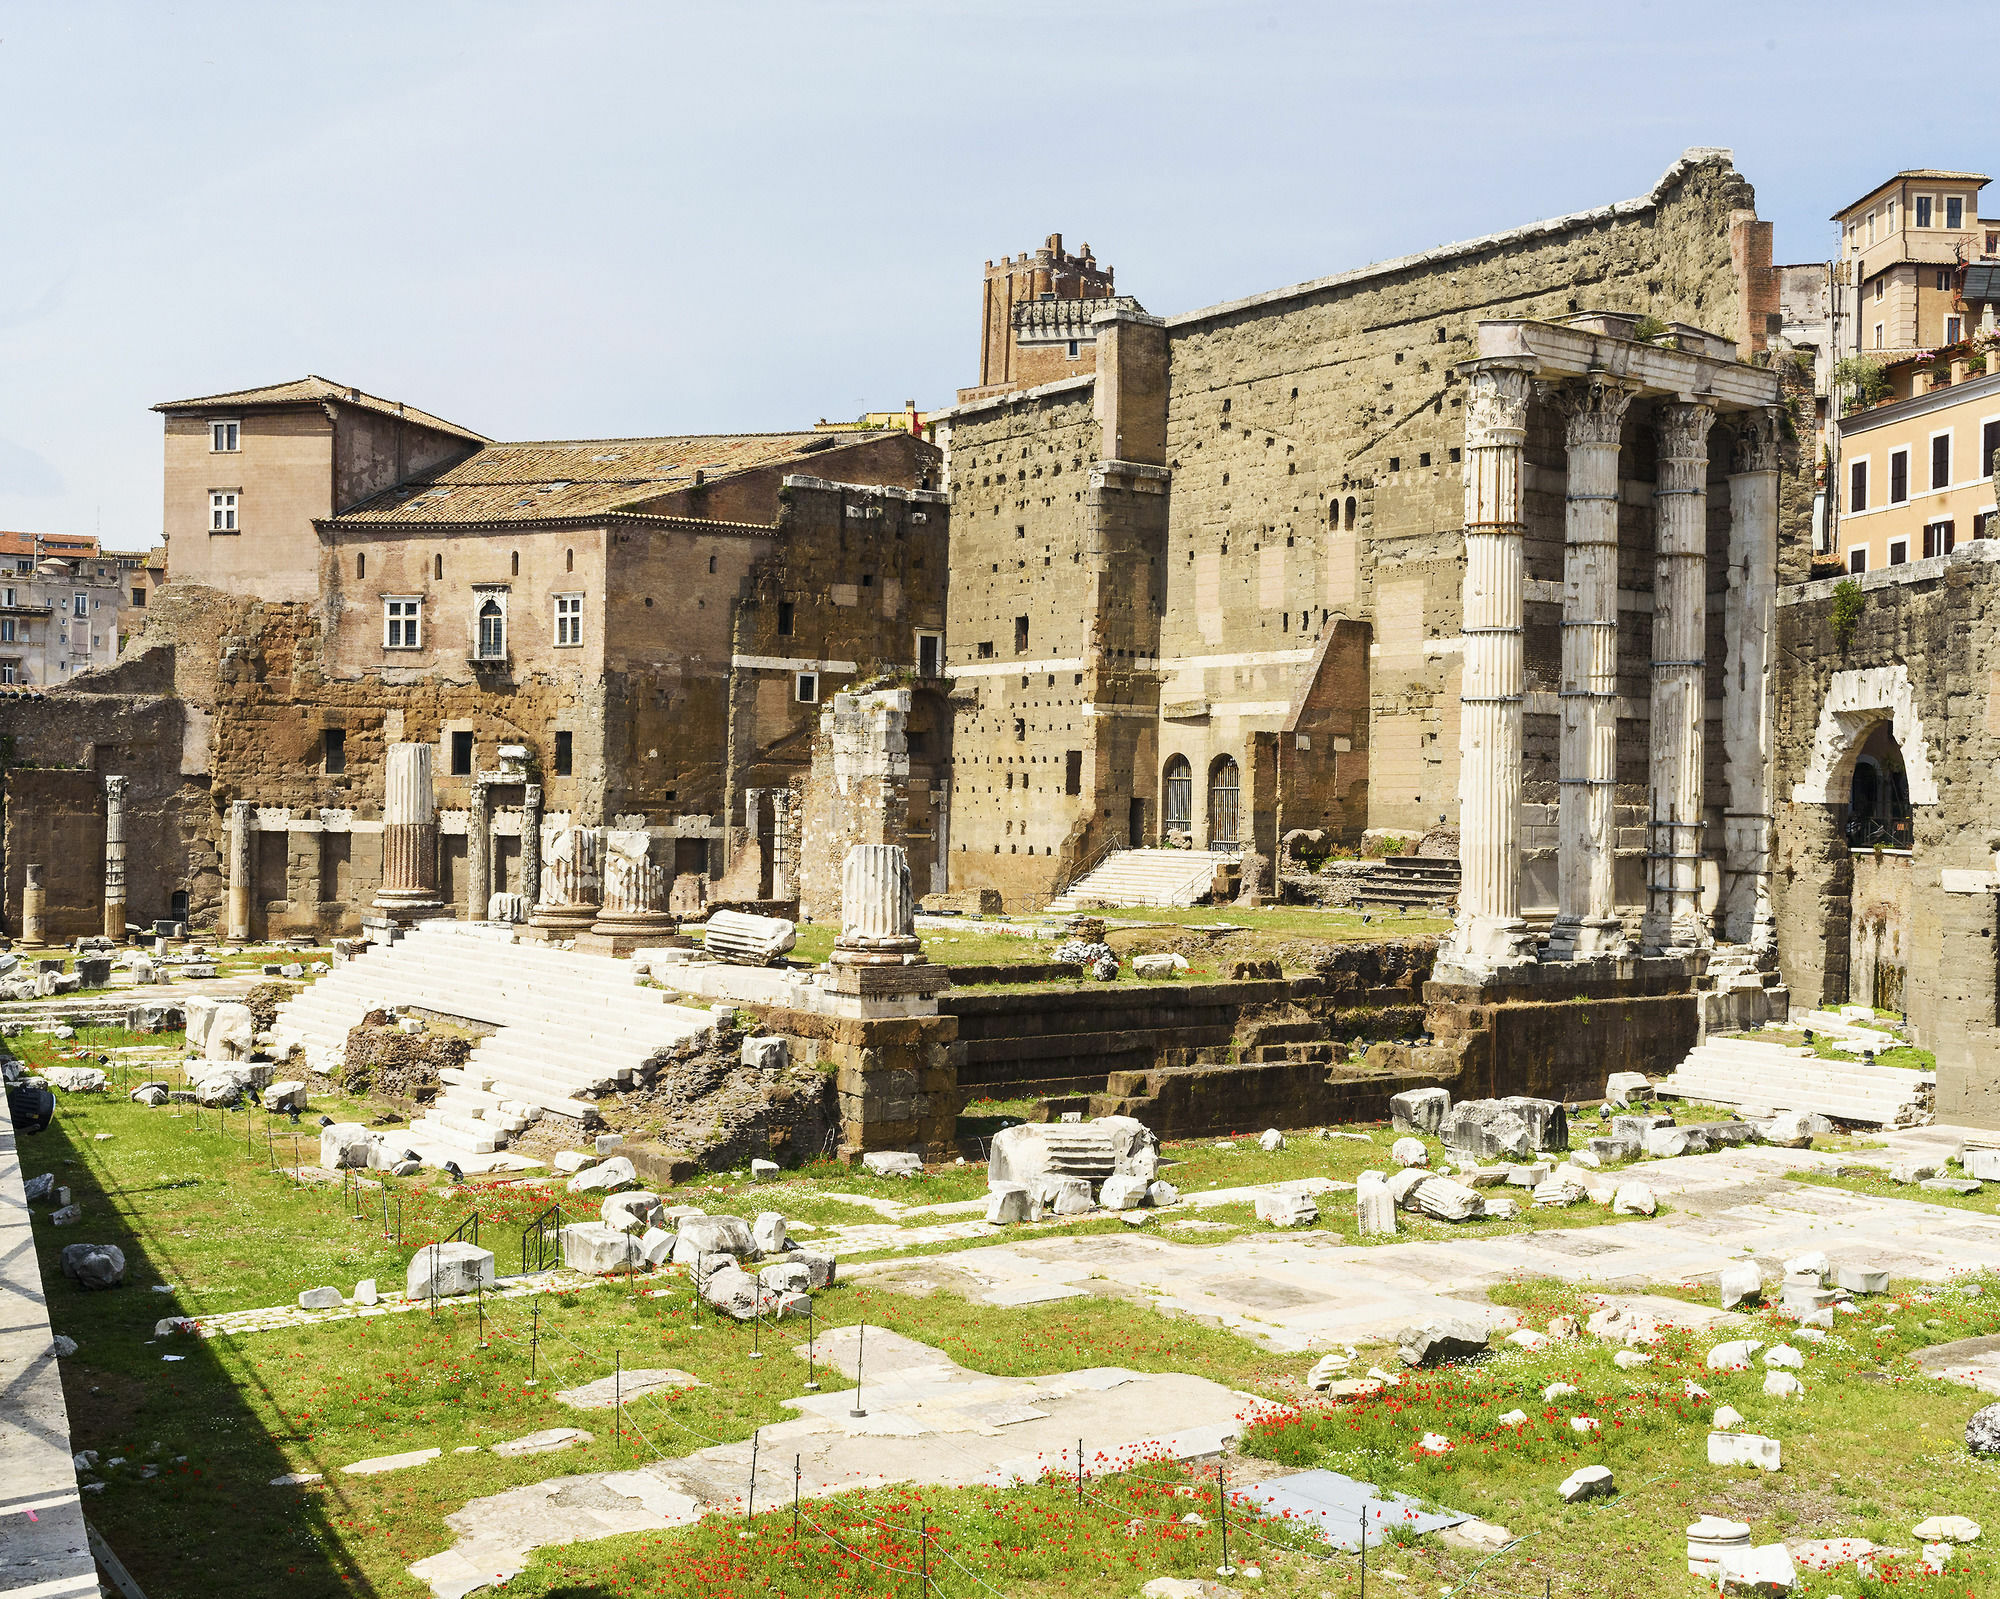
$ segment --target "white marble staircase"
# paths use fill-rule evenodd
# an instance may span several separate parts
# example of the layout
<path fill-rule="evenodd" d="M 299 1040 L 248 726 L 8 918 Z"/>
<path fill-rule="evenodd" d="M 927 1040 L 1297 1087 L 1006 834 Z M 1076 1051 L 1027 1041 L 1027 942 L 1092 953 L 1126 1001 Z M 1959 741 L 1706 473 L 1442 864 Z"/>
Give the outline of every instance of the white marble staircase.
<path fill-rule="evenodd" d="M 1236 857 L 1216 852 L 1169 849 L 1130 849 L 1116 851 L 1050 903 L 1046 909 L 1057 914 L 1068 914 L 1096 905 L 1181 907 L 1192 906 L 1211 891 L 1215 866 Z"/>
<path fill-rule="evenodd" d="M 1774 1109 L 1816 1112 L 1840 1122 L 1894 1128 L 1928 1124 L 1933 1118 L 1935 1073 L 1818 1058 L 1811 1049 L 1736 1037 L 1717 1037 L 1700 1044 L 1659 1087 L 1663 1094 L 1734 1107 L 1763 1106 Z"/>
<path fill-rule="evenodd" d="M 444 1071 L 445 1090 L 403 1136 L 425 1159 L 489 1156 L 545 1111 L 591 1121 L 590 1097 L 632 1082 L 642 1064 L 658 1050 L 714 1028 L 713 1013 L 667 1002 L 663 992 L 636 986 L 630 962 L 517 940 L 503 927 L 432 920 L 392 945 L 375 945 L 314 983 L 277 1012 L 278 1040 L 303 1043 L 310 1064 L 321 1070 L 343 1057 L 347 1033 L 370 1011 L 384 1007 L 425 1009 L 495 1029 L 475 1046 L 465 1067 Z"/>

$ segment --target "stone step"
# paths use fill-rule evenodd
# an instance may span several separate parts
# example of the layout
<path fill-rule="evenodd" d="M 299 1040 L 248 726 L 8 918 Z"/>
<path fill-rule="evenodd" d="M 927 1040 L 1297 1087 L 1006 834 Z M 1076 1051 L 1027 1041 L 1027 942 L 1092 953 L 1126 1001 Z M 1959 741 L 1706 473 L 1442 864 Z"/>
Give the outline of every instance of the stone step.
<path fill-rule="evenodd" d="M 443 1145 L 472 1154 L 490 1154 L 503 1147 L 505 1139 L 492 1132 L 471 1133 L 431 1116 L 426 1116 L 411 1123 L 407 1131 L 410 1142 Z"/>

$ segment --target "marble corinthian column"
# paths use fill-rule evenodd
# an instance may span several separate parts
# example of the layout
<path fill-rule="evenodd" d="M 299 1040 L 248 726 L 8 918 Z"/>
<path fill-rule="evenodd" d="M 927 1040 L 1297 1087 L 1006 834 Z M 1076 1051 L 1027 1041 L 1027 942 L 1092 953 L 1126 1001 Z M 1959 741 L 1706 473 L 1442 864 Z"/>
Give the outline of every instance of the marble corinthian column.
<path fill-rule="evenodd" d="M 1642 929 L 1643 952 L 1658 955 L 1708 946 L 1711 936 L 1700 904 L 1703 837 L 1708 436 L 1715 414 L 1712 404 L 1670 400 L 1659 407 L 1655 599 L 1650 717 L 1650 832 L 1648 897 Z"/>
<path fill-rule="evenodd" d="M 1547 395 L 1566 418 L 1567 477 L 1560 699 L 1558 913 L 1548 948 L 1553 959 L 1586 958 L 1615 951 L 1623 942 L 1623 927 L 1615 909 L 1614 802 L 1617 733 L 1619 456 L 1623 423 L 1637 390 L 1602 376 L 1552 386 Z"/>
<path fill-rule="evenodd" d="M 392 919 L 403 921 L 440 914 L 444 910 L 438 894 L 438 829 L 432 773 L 433 748 L 429 743 L 404 742 L 389 744 L 386 755 L 381 885 L 373 903 L 376 909 Z"/>
<path fill-rule="evenodd" d="M 105 936 L 118 943 L 125 941 L 127 896 L 126 885 L 125 802 L 129 779 L 119 775 L 105 777 L 106 827 L 105 840 L 103 930 Z"/>
<path fill-rule="evenodd" d="M 1724 744 L 1726 789 L 1720 935 L 1731 942 L 1767 949 L 1775 946 L 1775 917 L 1771 899 L 1770 868 L 1773 821 L 1769 799 L 1775 683 L 1773 636 L 1777 549 L 1779 448 L 1783 413 L 1775 409 L 1737 416 L 1733 470 L 1729 478 L 1731 519 L 1724 636 L 1731 644 L 1724 676 Z"/>
<path fill-rule="evenodd" d="M 1520 916 L 1520 854 L 1519 807 L 1522 788 L 1524 541 L 1522 490 L 1523 452 L 1533 373 L 1527 366 L 1485 360 L 1471 364 L 1466 402 L 1465 489 L 1466 572 L 1463 580 L 1459 806 L 1461 887 L 1449 954 L 1458 964 L 1476 971 L 1529 962 L 1535 958 L 1532 936 Z"/>
<path fill-rule="evenodd" d="M 231 803 L 228 830 L 227 919 L 227 941 L 240 944 L 249 942 L 251 935 L 251 910 L 253 887 L 255 832 L 253 808 L 249 800 L 236 800 Z"/>

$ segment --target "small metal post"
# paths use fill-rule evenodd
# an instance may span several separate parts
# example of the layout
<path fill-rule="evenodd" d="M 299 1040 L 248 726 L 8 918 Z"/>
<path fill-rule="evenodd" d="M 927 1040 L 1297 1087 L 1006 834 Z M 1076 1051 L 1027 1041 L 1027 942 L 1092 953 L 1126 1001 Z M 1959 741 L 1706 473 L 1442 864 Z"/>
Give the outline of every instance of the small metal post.
<path fill-rule="evenodd" d="M 866 1416 L 867 1412 L 861 1404 L 862 1392 L 863 1366 L 865 1354 L 865 1320 L 860 1326 L 857 1356 L 857 1371 L 854 1407 L 850 1411 L 850 1418 L 861 1418 Z"/>
<path fill-rule="evenodd" d="M 693 1290 L 693 1312 L 692 1327 L 697 1331 L 702 1329 L 701 1308 L 701 1287 L 705 1254 L 698 1249 L 695 1269 L 691 1276 L 691 1282 Z"/>
<path fill-rule="evenodd" d="M 615 1351 L 614 1388 L 614 1441 L 622 1441 L 622 1351 Z"/>
<path fill-rule="evenodd" d="M 475 1281 L 479 1331 L 477 1347 L 482 1350 L 489 1348 L 484 1330 L 483 1301 L 483 1278 L 476 1277 Z"/>
<path fill-rule="evenodd" d="M 531 1301 L 531 1374 L 524 1386 L 537 1386 L 536 1374 L 538 1350 L 539 1297 Z"/>
<path fill-rule="evenodd" d="M 404 1240 L 403 1229 L 403 1198 L 399 1192 L 396 1202 L 397 1206 L 396 1223 L 396 1242 L 400 1247 Z"/>
<path fill-rule="evenodd" d="M 1360 1567 L 1358 1599 L 1365 1599 L 1366 1585 L 1366 1523 L 1367 1517 L 1365 1501 L 1360 1511 L 1360 1526 L 1359 1545 Z"/>
<path fill-rule="evenodd" d="M 1077 1503 L 1080 1510 L 1082 1506 L 1084 1493 L 1083 1484 L 1084 1469 L 1083 1462 L 1083 1440 L 1079 1437 L 1078 1444 L 1077 1475 Z"/>
<path fill-rule="evenodd" d="M 800 1517 L 799 1501 L 800 1497 L 800 1481 L 802 1470 L 802 1456 L 795 1453 L 794 1484 L 794 1511 L 793 1538 L 795 1543 L 798 1537 Z"/>
<path fill-rule="evenodd" d="M 928 1525 L 926 1512 L 920 1518 L 920 1599 L 928 1599 L 928 1570 L 927 1561 Z"/>
<path fill-rule="evenodd" d="M 1222 1551 L 1222 1563 L 1217 1569 L 1218 1575 L 1226 1578 L 1235 1575 L 1235 1569 L 1228 1561 L 1227 1495 L 1224 1465 L 1218 1460 L 1218 1493 Z"/>
<path fill-rule="evenodd" d="M 754 1521 L 754 1505 L 758 1456 L 761 1432 L 761 1427 L 753 1430 L 753 1447 L 746 1512 L 746 1532 Z"/>
<path fill-rule="evenodd" d="M 808 1310 L 809 1333 L 808 1350 L 808 1378 L 804 1385 L 804 1392 L 817 1392 L 821 1388 L 815 1377 L 814 1363 L 815 1353 L 815 1318 L 813 1308 L 809 1299 Z"/>
<path fill-rule="evenodd" d="M 762 1288 L 760 1283 L 754 1291 L 753 1304 L 753 1348 L 748 1358 L 755 1360 L 762 1360 L 760 1345 Z"/>

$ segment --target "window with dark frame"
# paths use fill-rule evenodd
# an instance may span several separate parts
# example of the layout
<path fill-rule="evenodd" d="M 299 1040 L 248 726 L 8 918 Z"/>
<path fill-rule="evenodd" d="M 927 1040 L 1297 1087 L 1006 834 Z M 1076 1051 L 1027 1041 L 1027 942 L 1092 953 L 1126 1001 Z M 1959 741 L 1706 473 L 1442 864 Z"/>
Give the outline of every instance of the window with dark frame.
<path fill-rule="evenodd" d="M 1064 794 L 1068 796 L 1077 796 L 1081 794 L 1083 752 L 1079 750 L 1067 750 L 1065 754 Z"/>
<path fill-rule="evenodd" d="M 1850 463 L 1850 512 L 1860 512 L 1867 510 L 1868 488 L 1868 461 L 1864 458 Z"/>
<path fill-rule="evenodd" d="M 571 776 L 573 768 L 573 732 L 566 730 L 558 730 L 554 736 L 553 767 L 556 776 Z"/>
<path fill-rule="evenodd" d="M 1951 434 L 1942 432 L 1931 439 L 1930 487 L 1934 490 L 1949 488 L 1951 480 Z"/>
<path fill-rule="evenodd" d="M 322 768 L 326 775 L 339 775 L 344 773 L 346 764 L 345 739 L 345 730 L 340 728 L 325 728 L 322 735 Z"/>
<path fill-rule="evenodd" d="M 1024 615 L 1015 617 L 1014 632 L 1014 649 L 1016 654 L 1022 654 L 1027 651 L 1029 643 L 1029 617 Z"/>
<path fill-rule="evenodd" d="M 791 601 L 780 601 L 778 605 L 777 618 L 777 633 L 781 636 L 789 636 L 794 633 L 795 623 L 795 603 Z"/>
<path fill-rule="evenodd" d="M 1909 458 L 1907 450 L 1897 450 L 1890 455 L 1890 478 L 1888 499 L 1891 504 L 1905 503 L 1909 497 Z"/>
<path fill-rule="evenodd" d="M 469 775 L 473 772 L 474 750 L 474 734 L 468 730 L 454 730 L 450 736 L 450 775 Z"/>

